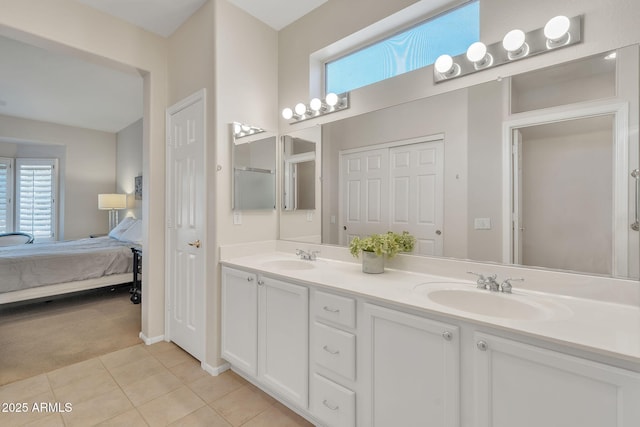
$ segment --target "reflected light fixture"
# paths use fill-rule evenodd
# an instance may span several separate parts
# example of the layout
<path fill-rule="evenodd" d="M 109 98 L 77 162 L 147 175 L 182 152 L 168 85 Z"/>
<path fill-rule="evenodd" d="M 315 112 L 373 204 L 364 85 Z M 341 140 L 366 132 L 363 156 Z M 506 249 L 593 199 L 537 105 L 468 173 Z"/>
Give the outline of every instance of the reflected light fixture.
<path fill-rule="evenodd" d="M 294 123 L 305 120 L 318 117 L 324 115 L 349 108 L 349 93 L 347 92 L 341 94 L 329 93 L 326 96 L 324 100 L 317 98 L 311 99 L 308 106 L 303 103 L 296 104 L 293 110 L 291 108 L 287 107 L 282 110 L 282 117 L 286 120 L 294 120 Z"/>
<path fill-rule="evenodd" d="M 233 138 L 236 139 L 260 133 L 265 132 L 265 130 L 261 128 L 237 122 L 233 122 L 231 125 L 232 130 Z"/>
<path fill-rule="evenodd" d="M 522 29 L 514 29 L 508 32 L 500 42 L 487 45 L 479 41 L 471 44 L 465 53 L 453 57 L 445 54 L 438 57 L 434 64 L 434 81 L 437 83 L 501 65 L 532 56 L 544 53 L 581 42 L 582 24 L 582 15 L 571 18 L 564 16 L 555 16 L 548 21 L 544 27 L 524 33 Z"/>

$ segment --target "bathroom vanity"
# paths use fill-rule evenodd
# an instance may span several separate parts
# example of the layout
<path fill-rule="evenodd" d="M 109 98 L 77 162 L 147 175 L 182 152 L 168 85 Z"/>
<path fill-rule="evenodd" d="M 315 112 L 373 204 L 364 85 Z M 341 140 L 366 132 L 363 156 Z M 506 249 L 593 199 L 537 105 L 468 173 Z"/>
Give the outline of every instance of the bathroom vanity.
<path fill-rule="evenodd" d="M 319 426 L 359 426 L 420 425 L 497 427 L 528 426 L 636 427 L 640 421 L 640 306 L 535 291 L 535 283 L 515 282 L 512 295 L 477 288 L 473 277 L 465 273 L 470 266 L 490 275 L 499 266 L 450 261 L 450 275 L 432 275 L 420 270 L 425 258 L 408 257 L 400 262 L 404 269 L 388 268 L 384 274 L 374 275 L 363 274 L 358 260 L 350 259 L 345 248 L 313 247 L 327 252 L 314 261 L 296 258 L 292 243 L 276 242 L 272 249 L 222 248 L 222 357 L 230 363 L 232 369 Z M 535 281 L 540 278 L 521 268 L 524 280 Z"/>

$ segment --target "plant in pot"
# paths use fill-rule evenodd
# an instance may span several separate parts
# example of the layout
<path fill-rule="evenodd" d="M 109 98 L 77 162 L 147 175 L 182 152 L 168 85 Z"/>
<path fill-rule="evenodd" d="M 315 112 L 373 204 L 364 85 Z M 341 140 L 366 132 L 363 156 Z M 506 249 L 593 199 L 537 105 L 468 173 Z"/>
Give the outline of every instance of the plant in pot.
<path fill-rule="evenodd" d="M 405 231 L 400 234 L 394 232 L 390 232 L 383 234 L 373 234 L 364 238 L 355 237 L 350 243 L 349 250 L 354 257 L 358 257 L 362 252 L 363 260 L 362 268 L 364 273 L 380 273 L 384 272 L 384 262 L 385 256 L 390 258 L 401 252 L 409 252 L 413 250 L 416 240 L 412 235 Z"/>

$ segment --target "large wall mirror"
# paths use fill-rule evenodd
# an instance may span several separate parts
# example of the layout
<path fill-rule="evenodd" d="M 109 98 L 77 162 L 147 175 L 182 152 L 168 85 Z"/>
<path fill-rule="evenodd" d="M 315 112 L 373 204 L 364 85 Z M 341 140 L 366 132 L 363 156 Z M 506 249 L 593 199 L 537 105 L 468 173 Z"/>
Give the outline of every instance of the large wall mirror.
<path fill-rule="evenodd" d="M 637 232 L 630 227 L 637 213 L 635 178 L 630 175 L 638 166 L 639 47 L 635 45 L 575 61 L 445 93 L 326 124 L 321 126 L 321 177 L 320 242 L 345 246 L 353 236 L 388 231 L 410 230 L 418 239 L 417 254 L 504 263 L 634 279 L 639 277 L 640 243 Z M 318 231 L 290 233 L 286 212 L 281 212 L 280 238 L 294 240 Z"/>

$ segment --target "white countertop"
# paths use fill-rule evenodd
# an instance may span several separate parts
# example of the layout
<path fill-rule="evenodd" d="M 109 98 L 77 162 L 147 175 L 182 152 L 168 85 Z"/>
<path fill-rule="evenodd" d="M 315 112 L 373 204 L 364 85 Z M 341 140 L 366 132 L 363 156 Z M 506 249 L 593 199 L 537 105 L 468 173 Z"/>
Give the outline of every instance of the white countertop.
<path fill-rule="evenodd" d="M 539 309 L 542 314 L 534 319 L 519 319 L 493 316 L 455 309 L 432 301 L 427 294 L 431 291 L 441 289 L 454 289 L 475 292 L 475 281 L 398 270 L 387 268 L 383 274 L 364 274 L 359 263 L 320 258 L 314 261 L 307 261 L 313 268 L 303 269 L 282 268 L 272 261 L 284 260 L 289 261 L 300 260 L 289 252 L 266 252 L 244 256 L 233 256 L 221 261 L 222 265 L 267 273 L 272 276 L 338 291 L 348 292 L 368 299 L 419 310 L 469 322 L 512 331 L 548 341 L 640 364 L 640 307 L 519 289 L 518 282 L 513 282 L 513 295 L 492 293 L 494 297 L 516 299 Z"/>

